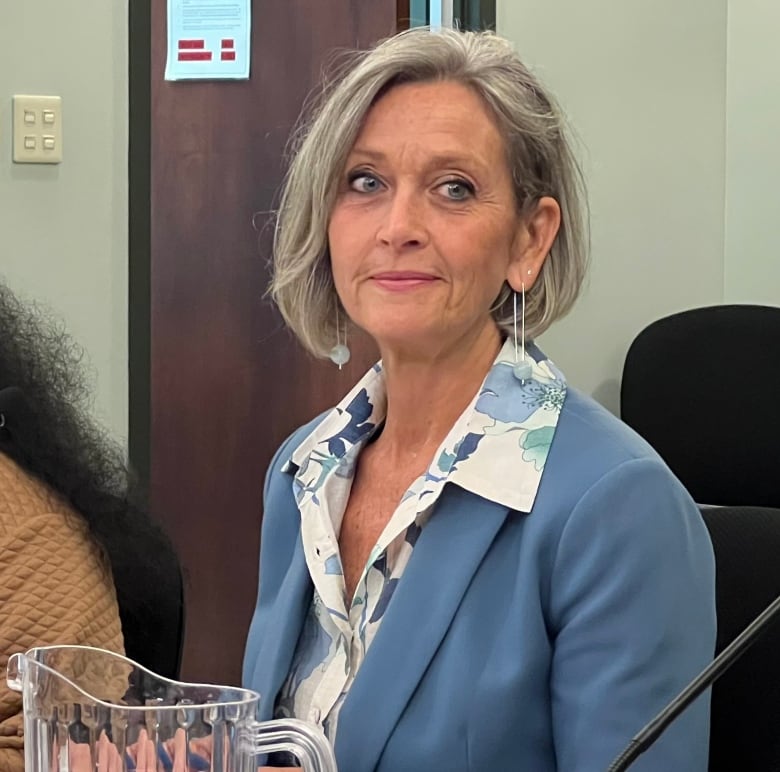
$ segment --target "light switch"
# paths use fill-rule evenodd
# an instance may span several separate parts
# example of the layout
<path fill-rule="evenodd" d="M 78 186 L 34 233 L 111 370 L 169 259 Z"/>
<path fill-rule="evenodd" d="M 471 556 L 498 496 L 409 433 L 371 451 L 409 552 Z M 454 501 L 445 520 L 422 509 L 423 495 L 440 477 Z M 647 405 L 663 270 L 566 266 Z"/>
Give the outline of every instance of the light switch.
<path fill-rule="evenodd" d="M 57 96 L 16 95 L 13 98 L 14 133 L 13 142 L 13 159 L 15 163 L 56 164 L 62 162 L 63 152 L 62 125 L 62 98 Z"/>

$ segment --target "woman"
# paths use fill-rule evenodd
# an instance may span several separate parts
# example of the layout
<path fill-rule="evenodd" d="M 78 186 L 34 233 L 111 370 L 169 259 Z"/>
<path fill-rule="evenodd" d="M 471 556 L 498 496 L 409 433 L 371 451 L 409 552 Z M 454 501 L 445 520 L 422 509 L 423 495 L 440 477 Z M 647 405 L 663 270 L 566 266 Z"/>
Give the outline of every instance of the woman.
<path fill-rule="evenodd" d="M 0 540 L 0 662 L 4 671 L 10 654 L 46 644 L 83 644 L 123 652 L 123 627 L 127 653 L 154 667 L 172 658 L 164 649 L 170 638 L 171 611 L 180 605 L 177 562 L 168 541 L 132 497 L 121 452 L 86 416 L 88 392 L 80 362 L 84 355 L 60 327 L 37 309 L 26 306 L 0 282 L 0 526 L 2 533 Z M 0 772 L 21 772 L 24 768 L 21 695 L 6 688 L 4 677 L 0 683 Z"/>
<path fill-rule="evenodd" d="M 266 479 L 259 596 L 245 651 L 244 683 L 264 695 L 264 717 L 291 715 L 317 723 L 334 743 L 340 770 L 604 770 L 633 734 L 711 659 L 715 638 L 713 560 L 709 540 L 694 503 L 652 449 L 600 406 L 567 385 L 559 370 L 533 345 L 524 346 L 572 307 L 583 278 L 587 242 L 580 177 L 555 103 L 506 42 L 491 34 L 412 30 L 357 56 L 329 89 L 301 134 L 285 184 L 276 231 L 272 293 L 287 323 L 310 352 L 344 362 L 347 326 L 361 327 L 376 341 L 382 359 L 334 410 L 296 431 L 275 454 Z M 702 699 L 637 764 L 635 769 L 704 770 L 707 764 L 708 704 Z"/>

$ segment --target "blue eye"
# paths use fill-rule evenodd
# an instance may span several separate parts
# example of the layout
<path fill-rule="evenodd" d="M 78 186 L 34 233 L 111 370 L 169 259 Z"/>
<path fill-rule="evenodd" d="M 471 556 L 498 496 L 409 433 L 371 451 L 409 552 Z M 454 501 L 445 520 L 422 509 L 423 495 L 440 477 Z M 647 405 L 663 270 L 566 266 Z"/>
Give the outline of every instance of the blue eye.
<path fill-rule="evenodd" d="M 357 173 L 349 177 L 349 185 L 352 190 L 362 193 L 372 193 L 378 191 L 382 185 L 377 178 L 370 174 L 363 172 L 361 173 Z"/>
<path fill-rule="evenodd" d="M 464 180 L 450 180 L 441 186 L 445 193 L 446 197 L 454 201 L 461 201 L 466 199 L 473 195 L 474 189 L 472 185 Z"/>

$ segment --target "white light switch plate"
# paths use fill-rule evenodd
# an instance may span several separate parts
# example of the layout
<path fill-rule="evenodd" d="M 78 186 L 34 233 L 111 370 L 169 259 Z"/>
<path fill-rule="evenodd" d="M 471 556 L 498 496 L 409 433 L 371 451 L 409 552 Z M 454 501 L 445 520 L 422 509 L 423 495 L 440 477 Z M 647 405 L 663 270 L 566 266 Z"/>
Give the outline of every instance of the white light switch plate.
<path fill-rule="evenodd" d="M 54 164 L 61 163 L 63 158 L 62 99 L 57 96 L 13 95 L 13 161 L 17 163 Z"/>

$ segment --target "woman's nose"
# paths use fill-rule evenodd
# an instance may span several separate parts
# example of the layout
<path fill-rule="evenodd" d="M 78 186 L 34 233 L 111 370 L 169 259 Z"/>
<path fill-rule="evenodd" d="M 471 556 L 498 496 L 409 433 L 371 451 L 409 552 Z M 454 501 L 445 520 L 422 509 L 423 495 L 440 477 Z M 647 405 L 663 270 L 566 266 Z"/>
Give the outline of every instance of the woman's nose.
<path fill-rule="evenodd" d="M 379 242 L 395 250 L 399 250 L 424 246 L 428 240 L 428 234 L 425 222 L 424 202 L 418 196 L 411 192 L 398 190 L 392 196 L 377 233 L 377 238 Z"/>

